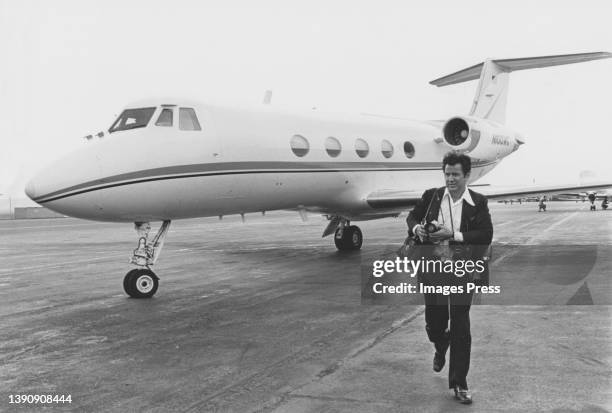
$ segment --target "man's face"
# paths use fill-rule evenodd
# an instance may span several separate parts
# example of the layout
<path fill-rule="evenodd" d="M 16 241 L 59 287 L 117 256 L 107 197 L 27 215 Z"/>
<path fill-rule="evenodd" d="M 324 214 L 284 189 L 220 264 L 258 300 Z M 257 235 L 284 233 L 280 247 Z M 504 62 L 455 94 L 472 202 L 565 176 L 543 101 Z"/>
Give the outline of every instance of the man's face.
<path fill-rule="evenodd" d="M 451 193 L 455 194 L 459 194 L 463 193 L 465 189 L 470 175 L 469 173 L 464 175 L 461 164 L 457 163 L 458 164 L 452 165 L 447 164 L 444 169 L 444 171 L 446 186 Z"/>

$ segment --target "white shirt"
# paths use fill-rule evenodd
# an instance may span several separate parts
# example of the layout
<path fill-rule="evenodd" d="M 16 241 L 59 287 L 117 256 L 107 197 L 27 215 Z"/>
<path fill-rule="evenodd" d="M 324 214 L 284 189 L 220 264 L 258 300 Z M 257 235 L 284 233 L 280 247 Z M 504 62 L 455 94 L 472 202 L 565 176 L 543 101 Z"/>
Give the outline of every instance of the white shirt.
<path fill-rule="evenodd" d="M 438 218 L 438 224 L 442 224 L 449 229 L 454 231 L 453 237 L 455 241 L 462 242 L 463 240 L 463 235 L 460 230 L 463 202 L 464 200 L 471 205 L 476 206 L 467 188 L 467 186 L 460 198 L 454 202 L 447 188 L 445 189 L 441 202 Z M 414 233 L 418 224 L 413 227 L 413 233 Z M 442 243 L 447 244 L 449 240 L 446 240 Z M 452 226 L 451 223 L 451 211 L 452 213 Z M 450 211 L 449 208 L 449 199 L 450 201 Z"/>

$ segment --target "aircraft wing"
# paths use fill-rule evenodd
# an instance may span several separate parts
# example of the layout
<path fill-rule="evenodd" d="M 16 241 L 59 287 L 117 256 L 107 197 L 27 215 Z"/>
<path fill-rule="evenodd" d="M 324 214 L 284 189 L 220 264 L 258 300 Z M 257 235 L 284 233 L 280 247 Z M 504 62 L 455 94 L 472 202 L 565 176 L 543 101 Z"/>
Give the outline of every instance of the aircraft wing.
<path fill-rule="evenodd" d="M 610 187 L 612 182 L 608 181 L 588 184 L 576 185 L 561 184 L 559 185 L 540 185 L 518 186 L 508 186 L 476 185 L 468 187 L 484 195 L 489 199 L 503 199 L 534 195 L 539 195 L 565 193 L 569 191 L 587 191 L 598 190 Z M 413 207 L 420 200 L 425 188 L 421 190 L 382 190 L 371 193 L 365 198 L 370 207 L 377 209 L 385 209 Z"/>
<path fill-rule="evenodd" d="M 484 195 L 489 199 L 503 199 L 534 195 L 549 195 L 567 193 L 571 191 L 594 191 L 603 189 L 609 187 L 611 182 L 595 182 L 588 184 L 580 184 L 570 185 L 566 184 L 548 185 L 507 186 L 483 186 L 476 189 L 476 191 Z"/>

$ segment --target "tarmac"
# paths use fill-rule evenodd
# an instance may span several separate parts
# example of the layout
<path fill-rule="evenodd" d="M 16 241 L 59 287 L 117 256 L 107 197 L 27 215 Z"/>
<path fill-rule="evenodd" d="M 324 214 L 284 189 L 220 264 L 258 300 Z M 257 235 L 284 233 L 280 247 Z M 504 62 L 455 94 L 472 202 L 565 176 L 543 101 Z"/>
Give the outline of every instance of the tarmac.
<path fill-rule="evenodd" d="M 156 270 L 161 279 L 158 295 L 148 300 L 129 299 L 121 289 L 132 250 L 138 245 L 132 225 L 90 222 L 74 219 L 0 220 L 0 389 L 0 411 L 151 412 L 567 412 L 607 412 L 612 410 L 612 285 L 612 211 L 589 211 L 587 203 L 549 202 L 547 212 L 537 213 L 537 204 L 490 204 L 495 229 L 490 283 L 500 285 L 503 295 L 476 295 L 471 312 L 472 358 L 468 381 L 475 401 L 471 406 L 458 405 L 447 386 L 447 366 L 440 374 L 432 371 L 433 346 L 427 341 L 420 296 L 395 305 L 367 305 L 360 302 L 361 270 L 374 257 L 391 257 L 406 236 L 405 217 L 358 223 L 366 238 L 361 252 L 337 253 L 331 238 L 320 238 L 327 221 L 313 214 L 303 223 L 295 211 L 247 215 L 244 225 L 239 217 L 209 218 L 173 222 Z M 10 404 L 10 395 L 71 395 L 71 403 Z"/>

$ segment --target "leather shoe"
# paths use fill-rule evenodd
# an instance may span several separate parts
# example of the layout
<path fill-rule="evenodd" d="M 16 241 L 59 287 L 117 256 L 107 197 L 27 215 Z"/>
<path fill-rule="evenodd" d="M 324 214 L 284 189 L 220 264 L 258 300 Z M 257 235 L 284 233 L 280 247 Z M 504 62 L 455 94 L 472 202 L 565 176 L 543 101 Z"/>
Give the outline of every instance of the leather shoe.
<path fill-rule="evenodd" d="M 472 402 L 472 398 L 470 393 L 469 390 L 463 388 L 459 386 L 455 386 L 454 388 L 455 398 L 456 399 L 462 404 L 471 404 Z"/>
<path fill-rule="evenodd" d="M 445 355 L 440 353 L 436 351 L 433 360 L 433 368 L 434 372 L 440 372 L 443 368 L 445 364 Z"/>

